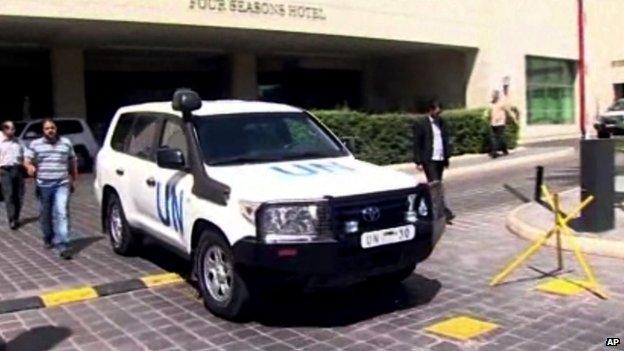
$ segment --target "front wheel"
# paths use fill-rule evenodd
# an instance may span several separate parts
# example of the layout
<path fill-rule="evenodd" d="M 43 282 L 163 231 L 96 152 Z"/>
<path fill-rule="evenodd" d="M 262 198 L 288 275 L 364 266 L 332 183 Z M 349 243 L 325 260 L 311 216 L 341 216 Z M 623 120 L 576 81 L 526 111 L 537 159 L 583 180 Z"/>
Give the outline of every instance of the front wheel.
<path fill-rule="evenodd" d="M 198 245 L 195 261 L 200 290 L 206 307 L 214 314 L 226 319 L 235 320 L 241 319 L 245 314 L 250 301 L 249 288 L 235 268 L 232 251 L 229 245 L 223 240 L 219 234 L 207 230 L 203 233 Z"/>
<path fill-rule="evenodd" d="M 132 231 L 126 219 L 124 211 L 120 200 L 116 194 L 111 194 L 108 203 L 106 211 L 106 231 L 108 235 L 114 252 L 125 256 L 130 255 L 138 244 L 138 238 Z"/>

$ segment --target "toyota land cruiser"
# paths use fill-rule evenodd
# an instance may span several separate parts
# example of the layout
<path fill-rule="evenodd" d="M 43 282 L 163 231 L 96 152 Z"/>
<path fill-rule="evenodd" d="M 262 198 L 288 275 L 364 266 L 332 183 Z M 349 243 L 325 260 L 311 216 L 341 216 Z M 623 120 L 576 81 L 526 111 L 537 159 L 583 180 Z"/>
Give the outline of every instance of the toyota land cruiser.
<path fill-rule="evenodd" d="M 245 310 L 254 292 L 266 285 L 266 279 L 310 289 L 348 285 L 378 277 L 385 281 L 401 281 L 412 273 L 417 263 L 428 257 L 445 228 L 440 183 L 417 183 L 415 179 L 405 174 L 356 160 L 341 141 L 311 114 L 301 109 L 281 104 L 239 101 L 202 101 L 194 91 L 179 89 L 171 102 L 149 103 L 121 108 L 115 115 L 97 160 L 94 188 L 101 207 L 102 225 L 116 253 L 126 255 L 138 249 L 140 236 L 148 235 L 189 259 L 205 304 L 214 314 L 229 319 L 238 318 Z"/>

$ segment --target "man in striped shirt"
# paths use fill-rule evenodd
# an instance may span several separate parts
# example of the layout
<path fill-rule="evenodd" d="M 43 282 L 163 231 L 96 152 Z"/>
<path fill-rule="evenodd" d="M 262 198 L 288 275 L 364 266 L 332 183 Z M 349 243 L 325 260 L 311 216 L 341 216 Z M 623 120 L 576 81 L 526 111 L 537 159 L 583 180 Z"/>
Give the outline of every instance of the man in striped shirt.
<path fill-rule="evenodd" d="M 57 127 L 52 119 L 45 119 L 43 123 L 43 137 L 35 140 L 31 143 L 25 154 L 25 166 L 29 175 L 35 177 L 39 194 L 40 206 L 40 220 L 45 248 L 56 248 L 63 259 L 71 259 L 71 254 L 68 247 L 69 237 L 69 196 L 73 192 L 74 182 L 78 179 L 77 162 L 72 143 L 66 138 L 60 137 L 57 133 Z"/>

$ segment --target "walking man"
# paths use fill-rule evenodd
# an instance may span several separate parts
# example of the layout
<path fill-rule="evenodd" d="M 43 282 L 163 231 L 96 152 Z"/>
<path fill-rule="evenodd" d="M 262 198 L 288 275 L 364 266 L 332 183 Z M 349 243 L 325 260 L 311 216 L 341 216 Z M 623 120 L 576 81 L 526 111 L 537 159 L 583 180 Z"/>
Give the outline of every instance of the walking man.
<path fill-rule="evenodd" d="M 15 136 L 15 126 L 11 121 L 7 121 L 2 124 L 2 130 L 4 137 L 0 144 L 0 182 L 6 206 L 7 216 L 9 227 L 13 230 L 17 229 L 19 222 L 19 217 L 22 206 L 24 191 L 23 164 L 24 149 L 22 145 Z"/>
<path fill-rule="evenodd" d="M 489 117 L 491 129 L 490 136 L 490 158 L 498 158 L 498 151 L 502 151 L 504 155 L 508 155 L 508 150 L 504 135 L 506 124 L 507 114 L 504 102 L 501 99 L 499 90 L 493 90 L 489 111 Z"/>
<path fill-rule="evenodd" d="M 36 183 L 39 194 L 40 208 L 40 220 L 45 248 L 56 248 L 61 258 L 66 259 L 71 259 L 71 253 L 69 249 L 69 197 L 73 190 L 78 173 L 77 168 L 77 162 L 72 143 L 66 138 L 58 136 L 56 123 L 51 119 L 44 119 L 43 124 L 43 137 L 33 141 L 26 151 L 25 164 L 28 174 L 36 178 Z"/>
<path fill-rule="evenodd" d="M 427 116 L 418 118 L 413 127 L 413 158 L 418 170 L 424 171 L 429 182 L 438 181 L 442 181 L 444 169 L 449 166 L 450 152 L 448 133 L 445 122 L 440 115 L 442 111 L 440 103 L 436 101 L 428 103 Z M 455 216 L 451 210 L 445 205 L 444 211 L 446 216 L 447 223 L 451 224 Z"/>

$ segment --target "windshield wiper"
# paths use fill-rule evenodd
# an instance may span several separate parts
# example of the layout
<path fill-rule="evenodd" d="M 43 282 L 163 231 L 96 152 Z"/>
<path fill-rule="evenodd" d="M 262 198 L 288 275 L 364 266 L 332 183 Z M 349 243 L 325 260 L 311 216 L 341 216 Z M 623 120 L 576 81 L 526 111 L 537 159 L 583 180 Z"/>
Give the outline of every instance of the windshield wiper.
<path fill-rule="evenodd" d="M 290 160 L 301 159 L 320 158 L 324 158 L 339 157 L 336 155 L 318 152 L 300 152 L 302 153 L 297 153 L 288 155 L 284 155 L 281 159 L 282 160 Z"/>
<path fill-rule="evenodd" d="M 208 161 L 208 165 L 214 166 L 215 165 L 226 165 L 244 163 L 256 163 L 263 162 L 276 161 L 280 159 L 272 156 L 271 157 L 265 156 L 266 157 L 239 156 L 235 156 L 233 157 L 224 158 L 209 162 Z"/>

